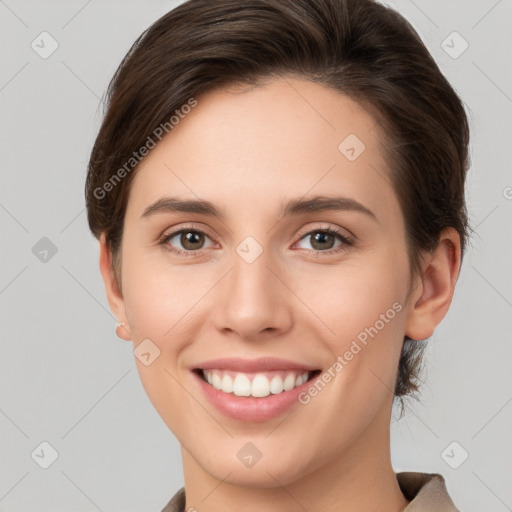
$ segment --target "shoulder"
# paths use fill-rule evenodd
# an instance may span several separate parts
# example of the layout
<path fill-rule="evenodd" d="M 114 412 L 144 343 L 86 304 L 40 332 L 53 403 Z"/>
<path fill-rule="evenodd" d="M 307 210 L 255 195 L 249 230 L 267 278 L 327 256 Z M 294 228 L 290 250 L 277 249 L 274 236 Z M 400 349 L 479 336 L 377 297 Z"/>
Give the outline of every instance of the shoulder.
<path fill-rule="evenodd" d="M 440 512 L 461 512 L 455 506 L 448 494 L 444 479 L 441 474 L 433 473 L 407 472 L 401 472 L 396 474 L 397 480 L 404 495 L 410 502 L 403 512 L 427 512 L 431 511 Z M 161 512 L 185 512 L 185 489 L 181 488 L 171 499 Z"/>
<path fill-rule="evenodd" d="M 185 491 L 184 486 L 176 492 L 176 493 L 162 510 L 161 512 L 185 512 Z"/>
<path fill-rule="evenodd" d="M 410 503 L 403 512 L 426 512 L 430 511 L 443 512 L 461 512 L 456 507 L 448 494 L 443 476 L 436 473 L 401 472 L 396 474 L 397 480 L 404 495 L 410 502 Z"/>

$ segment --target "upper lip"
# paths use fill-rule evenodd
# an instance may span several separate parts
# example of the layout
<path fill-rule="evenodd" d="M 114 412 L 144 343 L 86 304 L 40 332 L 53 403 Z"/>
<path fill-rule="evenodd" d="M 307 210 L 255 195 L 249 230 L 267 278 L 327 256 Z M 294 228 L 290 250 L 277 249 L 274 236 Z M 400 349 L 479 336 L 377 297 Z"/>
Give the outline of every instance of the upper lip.
<path fill-rule="evenodd" d="M 261 358 L 253 359 L 231 358 L 221 358 L 205 361 L 193 367 L 197 369 L 223 369 L 235 371 L 248 372 L 268 371 L 277 370 L 296 370 L 313 371 L 319 368 L 293 361 L 271 357 L 263 357 Z"/>

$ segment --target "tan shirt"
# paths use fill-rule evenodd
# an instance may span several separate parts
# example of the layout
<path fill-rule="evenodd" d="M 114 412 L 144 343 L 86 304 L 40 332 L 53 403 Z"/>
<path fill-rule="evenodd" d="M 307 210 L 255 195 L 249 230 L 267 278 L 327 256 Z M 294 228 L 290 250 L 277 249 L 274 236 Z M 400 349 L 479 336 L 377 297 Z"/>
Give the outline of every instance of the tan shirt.
<path fill-rule="evenodd" d="M 455 506 L 449 496 L 445 485 L 444 478 L 439 474 L 434 473 L 404 472 L 396 474 L 399 485 L 404 495 L 411 502 L 402 512 L 460 512 Z M 182 487 L 173 497 L 161 512 L 185 512 L 185 491 Z"/>

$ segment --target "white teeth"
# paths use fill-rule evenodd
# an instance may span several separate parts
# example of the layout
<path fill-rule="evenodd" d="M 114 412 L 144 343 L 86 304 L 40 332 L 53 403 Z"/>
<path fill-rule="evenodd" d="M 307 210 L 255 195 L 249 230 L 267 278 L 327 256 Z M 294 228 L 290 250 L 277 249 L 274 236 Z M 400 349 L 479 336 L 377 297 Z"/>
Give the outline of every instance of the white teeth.
<path fill-rule="evenodd" d="M 295 386 L 296 387 L 303 384 L 307 380 L 308 376 L 307 373 L 306 373 L 296 377 Z"/>
<path fill-rule="evenodd" d="M 235 378 L 233 387 L 233 391 L 235 395 L 240 396 L 251 396 L 251 382 L 247 376 L 243 374 L 239 373 Z"/>
<path fill-rule="evenodd" d="M 221 388 L 221 379 L 218 373 L 213 373 L 211 376 L 212 381 L 212 385 L 215 389 L 220 390 Z"/>
<path fill-rule="evenodd" d="M 284 388 L 283 387 L 283 383 L 282 379 L 278 376 L 274 376 L 270 382 L 270 390 L 272 394 L 278 394 L 282 392 Z"/>
<path fill-rule="evenodd" d="M 252 390 L 251 394 L 255 397 L 264 397 L 269 396 L 270 392 L 270 385 L 269 380 L 266 376 L 261 374 L 257 374 L 253 379 L 252 384 Z"/>
<path fill-rule="evenodd" d="M 233 380 L 230 375 L 225 374 L 222 379 L 221 388 L 222 391 L 226 393 L 232 393 L 233 391 Z"/>
<path fill-rule="evenodd" d="M 306 382 L 310 376 L 309 372 L 304 372 L 300 374 L 291 371 L 287 373 L 281 372 L 282 375 L 286 375 L 284 379 L 279 375 L 274 375 L 270 380 L 264 373 L 252 374 L 252 380 L 244 373 L 230 373 L 218 370 L 202 370 L 206 381 L 216 389 L 228 393 L 232 393 L 238 396 L 249 397 L 247 396 L 260 397 L 266 397 L 272 394 L 278 394 L 284 391 L 288 391 Z"/>
<path fill-rule="evenodd" d="M 294 388 L 295 386 L 296 379 L 294 374 L 288 374 L 285 379 L 283 383 L 283 387 L 285 391 L 288 391 Z"/>

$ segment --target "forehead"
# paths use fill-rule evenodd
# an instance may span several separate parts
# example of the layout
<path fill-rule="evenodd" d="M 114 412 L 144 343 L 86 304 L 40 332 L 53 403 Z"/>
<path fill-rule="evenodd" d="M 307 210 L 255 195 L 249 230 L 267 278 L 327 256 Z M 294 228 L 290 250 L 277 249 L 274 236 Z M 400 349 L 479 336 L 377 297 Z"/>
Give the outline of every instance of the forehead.
<path fill-rule="evenodd" d="M 232 204 L 247 210 L 247 200 L 260 207 L 270 206 L 270 198 L 275 195 L 280 198 L 302 196 L 308 193 L 322 194 L 335 192 L 350 196 L 356 196 L 363 202 L 372 204 L 376 207 L 395 198 L 387 176 L 388 172 L 383 155 L 383 139 L 378 122 L 356 102 L 347 96 L 320 84 L 293 78 L 280 78 L 257 87 L 234 86 L 209 92 L 196 98 L 197 104 L 148 155 L 140 164 L 132 185 L 132 206 L 139 210 L 165 192 L 191 197 L 198 196 L 227 205 Z"/>

